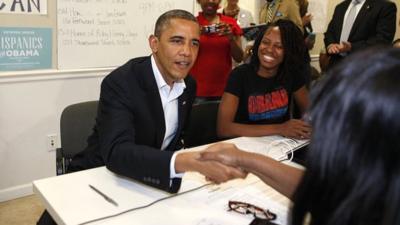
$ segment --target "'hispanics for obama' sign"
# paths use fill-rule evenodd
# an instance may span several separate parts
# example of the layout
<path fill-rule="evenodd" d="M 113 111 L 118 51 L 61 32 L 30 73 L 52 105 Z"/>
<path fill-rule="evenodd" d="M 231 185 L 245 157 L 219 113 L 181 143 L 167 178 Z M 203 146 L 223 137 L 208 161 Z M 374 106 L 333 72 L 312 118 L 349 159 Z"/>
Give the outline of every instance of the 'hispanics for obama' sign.
<path fill-rule="evenodd" d="M 49 69 L 52 65 L 52 28 L 12 28 L 0 27 L 0 71 L 30 70 L 37 69 Z"/>
<path fill-rule="evenodd" d="M 47 0 L 0 0 L 0 14 L 8 13 L 13 14 L 33 14 L 31 15 L 40 14 L 47 14 Z"/>

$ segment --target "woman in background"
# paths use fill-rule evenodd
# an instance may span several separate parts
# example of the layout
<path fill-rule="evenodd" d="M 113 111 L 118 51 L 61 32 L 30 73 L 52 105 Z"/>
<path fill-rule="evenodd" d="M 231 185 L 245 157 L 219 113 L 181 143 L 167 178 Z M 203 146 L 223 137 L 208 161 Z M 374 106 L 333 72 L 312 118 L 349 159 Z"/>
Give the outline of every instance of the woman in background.
<path fill-rule="evenodd" d="M 221 2 L 221 0 L 197 0 L 202 10 L 197 17 L 197 19 L 202 29 L 200 40 L 200 47 L 197 59 L 190 73 L 197 82 L 197 98 L 195 102 L 198 103 L 205 101 L 209 101 L 220 100 L 229 75 L 232 69 L 232 58 L 237 62 L 241 62 L 243 57 L 243 53 L 240 36 L 243 34 L 235 19 L 221 14 L 217 12 Z"/>
<path fill-rule="evenodd" d="M 305 86 L 304 72 L 305 70 L 305 62 L 304 55 L 306 50 L 302 34 L 299 28 L 292 22 L 288 20 L 279 20 L 263 30 L 262 30 L 253 47 L 253 53 L 250 64 L 243 64 L 234 69 L 231 74 L 220 104 L 219 109 L 217 123 L 217 132 L 220 137 L 251 136 L 280 135 L 295 138 L 309 138 L 311 130 L 309 125 L 302 120 L 290 119 L 290 103 L 293 96 L 303 112 L 308 105 L 308 92 Z"/>
<path fill-rule="evenodd" d="M 227 0 L 227 5 L 223 8 L 222 13 L 223 15 L 231 17 L 235 19 L 240 27 L 244 28 L 255 25 L 254 19 L 252 13 L 248 10 L 241 8 L 238 4 L 239 0 Z M 241 38 L 241 45 L 244 52 L 243 57 L 243 61 L 248 58 L 248 50 L 251 49 L 252 45 L 253 45 L 253 41 L 247 40 L 243 35 Z M 235 67 L 241 63 L 242 62 L 237 62 L 233 60 L 233 66 Z"/>
<path fill-rule="evenodd" d="M 354 54 L 333 69 L 313 88 L 311 96 L 312 103 L 310 113 L 312 120 L 313 132 L 305 171 L 280 163 L 262 155 L 248 152 L 240 151 L 232 144 L 219 144 L 211 146 L 202 156 L 203 160 L 217 160 L 232 166 L 237 166 L 260 177 L 263 181 L 294 201 L 291 220 L 291 224 L 296 225 L 308 224 L 315 225 L 400 225 L 400 119 L 400 49 L 391 49 L 371 49 L 367 51 Z"/>
<path fill-rule="evenodd" d="M 238 4 L 239 0 L 227 0 L 227 4 L 223 9 L 222 14 L 233 18 L 237 20 L 238 25 L 242 28 L 244 27 L 248 27 L 252 25 L 255 25 L 254 20 L 252 13 L 248 10 L 241 8 Z"/>

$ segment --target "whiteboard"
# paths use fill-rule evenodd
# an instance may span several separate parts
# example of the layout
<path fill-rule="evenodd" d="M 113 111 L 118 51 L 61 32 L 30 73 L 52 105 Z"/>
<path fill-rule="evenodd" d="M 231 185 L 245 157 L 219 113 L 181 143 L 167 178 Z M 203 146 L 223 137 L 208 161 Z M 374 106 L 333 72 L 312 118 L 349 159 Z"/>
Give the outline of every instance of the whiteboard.
<path fill-rule="evenodd" d="M 151 51 L 148 42 L 149 35 L 153 33 L 156 20 L 161 14 L 171 9 L 184 9 L 193 13 L 194 4 L 194 0 L 57 0 L 57 7 L 58 66 L 61 69 L 93 68 L 98 67 L 109 67 L 118 66 L 135 57 L 149 55 Z"/>

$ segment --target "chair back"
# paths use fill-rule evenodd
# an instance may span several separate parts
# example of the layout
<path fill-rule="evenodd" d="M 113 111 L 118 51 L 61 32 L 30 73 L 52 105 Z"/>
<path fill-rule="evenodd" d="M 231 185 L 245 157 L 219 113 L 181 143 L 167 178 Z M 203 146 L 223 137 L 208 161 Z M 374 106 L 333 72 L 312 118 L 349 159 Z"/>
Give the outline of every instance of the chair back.
<path fill-rule="evenodd" d="M 200 103 L 193 105 L 191 113 L 189 118 L 188 125 L 185 130 L 184 135 L 184 139 L 185 147 L 193 147 L 211 143 L 220 140 L 217 135 L 216 131 L 217 115 L 218 111 L 219 101 L 209 101 Z"/>
<path fill-rule="evenodd" d="M 87 145 L 86 141 L 89 136 L 92 132 L 95 122 L 96 114 L 97 116 L 98 101 L 89 101 L 87 102 L 83 102 L 67 106 L 63 111 L 61 115 L 60 124 L 60 130 L 61 148 L 57 150 L 57 174 L 61 174 L 65 173 L 67 167 L 69 162 L 73 156 L 80 152 L 84 150 Z"/>

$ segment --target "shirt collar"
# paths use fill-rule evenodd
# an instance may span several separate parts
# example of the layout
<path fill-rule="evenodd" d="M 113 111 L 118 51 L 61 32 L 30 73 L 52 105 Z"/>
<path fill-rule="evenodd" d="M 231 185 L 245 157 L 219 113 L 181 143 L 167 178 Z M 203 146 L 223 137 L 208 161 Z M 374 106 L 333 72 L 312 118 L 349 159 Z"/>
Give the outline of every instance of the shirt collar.
<path fill-rule="evenodd" d="M 169 86 L 166 82 L 158 68 L 153 55 L 151 55 L 151 64 L 155 79 L 159 90 L 164 88 L 167 87 L 169 88 Z M 186 86 L 184 81 L 183 79 L 175 82 L 174 81 L 173 87 L 182 90 L 186 88 Z"/>

